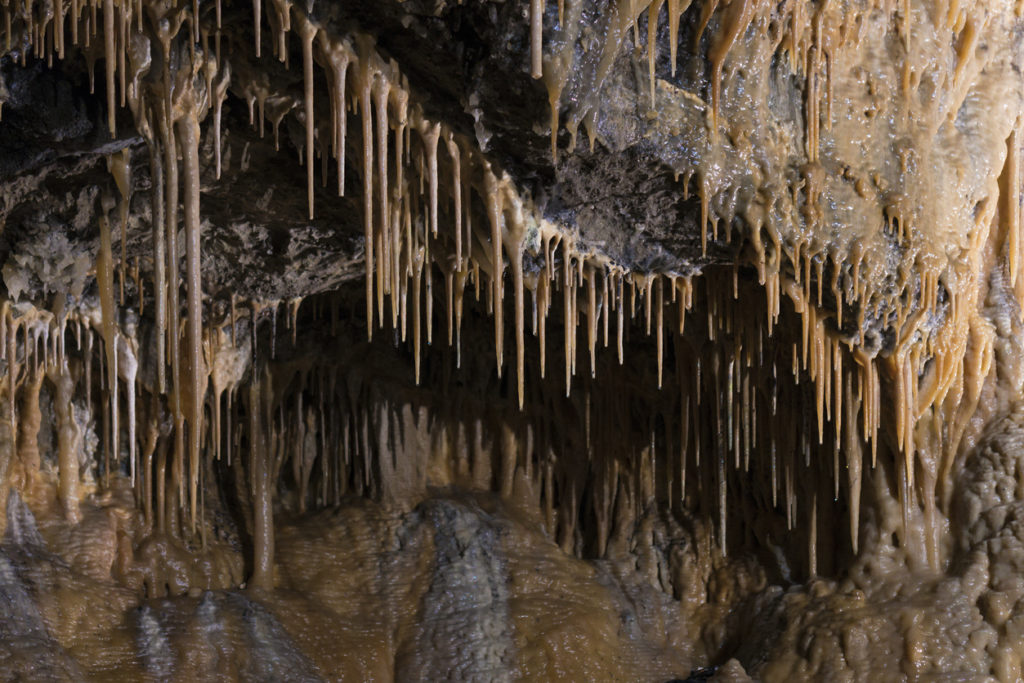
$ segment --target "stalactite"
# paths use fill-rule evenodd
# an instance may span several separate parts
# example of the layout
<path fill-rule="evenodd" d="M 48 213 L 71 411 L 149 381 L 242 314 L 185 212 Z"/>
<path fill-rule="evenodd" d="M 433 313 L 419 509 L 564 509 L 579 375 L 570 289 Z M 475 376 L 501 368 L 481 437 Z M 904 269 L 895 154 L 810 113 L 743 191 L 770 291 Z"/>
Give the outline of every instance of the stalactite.
<path fill-rule="evenodd" d="M 367 337 L 372 341 L 373 331 L 373 295 L 374 257 L 373 250 L 374 238 L 373 215 L 373 152 L 371 111 L 373 75 L 370 69 L 369 51 L 373 48 L 368 37 L 361 37 L 359 44 L 359 93 L 360 113 L 362 121 L 363 168 L 363 196 L 366 278 Z"/>
<path fill-rule="evenodd" d="M 136 432 L 136 414 L 137 380 L 138 367 L 136 351 L 133 347 L 133 340 L 122 334 L 117 335 L 117 375 L 125 382 L 126 424 L 126 436 L 128 441 L 130 474 L 131 484 L 135 484 L 137 465 Z"/>
<path fill-rule="evenodd" d="M 201 227 L 199 173 L 199 128 L 194 108 L 178 124 L 178 132 L 182 150 L 184 181 L 184 217 L 186 241 L 186 281 L 188 318 L 187 323 L 188 403 L 190 410 L 188 417 L 190 473 L 191 528 L 194 528 L 197 512 L 197 499 L 202 429 L 203 398 L 205 386 L 205 367 L 202 350 L 202 307 L 201 256 Z"/>
<path fill-rule="evenodd" d="M 104 41 L 104 55 L 107 97 L 107 125 L 111 139 L 116 137 L 116 118 L 117 108 L 116 104 L 115 73 L 116 62 L 115 55 L 116 46 L 114 6 L 113 0 L 103 0 Z"/>
<path fill-rule="evenodd" d="M 117 455 L 119 440 L 119 410 L 117 369 L 118 329 L 116 319 L 117 312 L 115 308 L 113 278 L 113 260 L 111 244 L 110 224 L 106 214 L 108 207 L 104 207 L 99 218 L 100 236 L 100 248 L 96 263 L 97 283 L 99 288 L 102 320 L 101 333 L 105 344 L 108 391 L 110 395 L 109 410 L 110 428 L 109 437 Z"/>
<path fill-rule="evenodd" d="M 320 46 L 325 58 L 330 66 L 332 77 L 332 96 L 331 106 L 334 128 L 332 132 L 333 152 L 337 160 L 337 171 L 338 181 L 337 192 L 338 196 L 344 196 L 347 125 L 347 105 L 346 98 L 348 69 L 352 56 L 346 44 L 333 42 L 325 31 L 318 32 Z"/>
<path fill-rule="evenodd" d="M 260 377 L 261 370 L 253 368 L 253 377 L 249 386 L 247 410 L 249 425 L 251 481 L 253 486 L 254 524 L 254 554 L 253 573 L 249 584 L 256 589 L 269 591 L 273 586 L 274 543 L 272 493 L 270 481 L 270 455 L 263 425 L 263 415 L 265 399 L 263 392 L 270 391 L 270 387 L 264 387 L 265 378 Z"/>
<path fill-rule="evenodd" d="M 543 26 L 544 0 L 531 0 L 530 9 L 531 62 L 531 76 L 536 79 L 543 77 Z"/>
<path fill-rule="evenodd" d="M 502 198 L 497 179 L 488 164 L 484 176 L 487 210 L 490 226 L 491 251 L 490 256 L 492 293 L 494 308 L 494 331 L 497 371 L 499 378 L 502 374 L 504 332 L 503 319 L 503 280 L 504 262 L 502 252 L 502 229 L 503 215 Z"/>
<path fill-rule="evenodd" d="M 313 43 L 317 34 L 317 29 L 302 12 L 298 13 L 297 30 L 302 42 L 303 61 L 305 144 L 306 157 L 305 162 L 307 177 L 307 198 L 309 219 L 314 220 L 314 189 L 313 170 L 315 125 L 314 114 Z"/>
<path fill-rule="evenodd" d="M 383 296 L 391 290 L 392 269 L 390 225 L 391 217 L 388 200 L 388 102 L 391 85 L 386 76 L 382 73 L 375 79 L 372 94 L 377 115 L 377 129 L 376 136 L 378 183 L 377 189 L 378 205 L 378 216 L 377 237 L 381 246 L 378 256 L 378 319 L 384 324 Z"/>
<path fill-rule="evenodd" d="M 712 89 L 711 105 L 712 109 L 712 136 L 717 135 L 718 121 L 721 93 L 722 67 L 727 54 L 739 36 L 745 32 L 753 17 L 753 13 L 758 3 L 754 0 L 738 0 L 729 3 L 726 7 L 722 21 L 722 28 L 716 35 L 715 40 L 708 54 L 712 67 L 711 85 Z M 718 0 L 714 0 L 705 4 L 705 8 L 713 12 Z M 709 11 L 702 18 L 701 34 L 706 26 L 705 16 L 710 17 Z"/>

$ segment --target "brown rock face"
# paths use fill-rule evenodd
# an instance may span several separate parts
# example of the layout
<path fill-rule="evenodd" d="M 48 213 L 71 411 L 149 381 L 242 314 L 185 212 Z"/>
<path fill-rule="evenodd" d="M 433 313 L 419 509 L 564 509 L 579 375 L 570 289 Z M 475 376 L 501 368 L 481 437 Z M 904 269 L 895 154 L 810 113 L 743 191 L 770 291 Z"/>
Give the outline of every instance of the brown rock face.
<path fill-rule="evenodd" d="M 1020 1 L 530 0 L 325 2 L 194 0 L 0 2 L 0 503 L 0 670 L 2 677 L 66 680 L 740 680 L 1019 679 L 1022 665 L 1022 351 L 1021 157 L 1024 134 L 1024 8 Z"/>

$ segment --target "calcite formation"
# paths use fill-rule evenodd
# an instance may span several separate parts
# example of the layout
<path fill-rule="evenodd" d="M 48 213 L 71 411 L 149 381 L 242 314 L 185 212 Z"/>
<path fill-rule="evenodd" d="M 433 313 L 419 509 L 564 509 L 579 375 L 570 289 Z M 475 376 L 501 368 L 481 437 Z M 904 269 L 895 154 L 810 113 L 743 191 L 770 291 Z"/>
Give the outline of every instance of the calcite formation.
<path fill-rule="evenodd" d="M 1018 680 L 1024 653 L 1024 516 L 1021 177 L 1024 136 L 1024 3 L 1019 0 L 381 0 L 374 2 L 179 0 L 4 0 L 0 69 L 0 370 L 0 597 L 0 668 L 6 677 L 153 679 L 568 680 L 986 678 Z"/>

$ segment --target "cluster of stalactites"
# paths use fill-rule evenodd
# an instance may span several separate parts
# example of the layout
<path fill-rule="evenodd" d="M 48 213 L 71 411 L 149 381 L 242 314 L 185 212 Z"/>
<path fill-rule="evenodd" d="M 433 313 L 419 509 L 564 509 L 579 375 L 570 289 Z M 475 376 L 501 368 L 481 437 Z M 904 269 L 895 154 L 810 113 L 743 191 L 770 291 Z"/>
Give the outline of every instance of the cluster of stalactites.
<path fill-rule="evenodd" d="M 327 296 L 313 299 L 300 323 L 300 302 L 236 302 L 203 332 L 203 352 L 210 385 L 203 398 L 201 439 L 206 460 L 194 467 L 164 423 L 157 389 L 140 376 L 136 328 L 120 334 L 115 381 L 124 389 L 119 403 L 112 403 L 106 355 L 94 352 L 103 342 L 101 315 L 58 317 L 25 306 L 4 308 L 2 331 L 7 421 L 17 435 L 18 461 L 24 463 L 39 430 L 39 387 L 45 374 L 56 409 L 60 497 L 71 520 L 76 519 L 81 425 L 73 419 L 82 406 L 108 428 L 117 410 L 126 411 L 120 433 L 102 432 L 102 473 L 126 467 L 146 519 L 158 530 L 188 529 L 188 510 L 172 525 L 169 501 L 187 501 L 190 478 L 198 479 L 199 534 L 209 533 L 202 521 L 204 478 L 211 462 L 245 463 L 257 557 L 266 569 L 272 561 L 272 481 L 290 476 L 290 503 L 297 511 L 335 504 L 350 492 L 404 505 L 418 500 L 432 484 L 491 488 L 531 509 L 566 550 L 604 556 L 631 524 L 652 509 L 702 511 L 712 521 L 721 550 L 748 531 L 766 533 L 757 510 L 778 510 L 786 525 L 768 531 L 805 530 L 808 575 L 828 570 L 842 538 L 825 501 L 844 500 L 850 511 L 848 538 L 857 548 L 862 478 L 875 467 L 874 438 L 870 457 L 862 437 L 879 418 L 880 383 L 873 367 L 825 332 L 820 318 L 799 327 L 800 312 L 784 304 L 777 332 L 769 336 L 761 307 L 747 304 L 758 286 L 732 270 L 721 270 L 694 281 L 593 272 L 579 297 L 557 277 L 550 284 L 564 304 L 552 313 L 566 339 L 567 356 L 546 361 L 569 377 L 588 354 L 575 346 L 576 328 L 583 323 L 591 368 L 569 396 L 560 376 L 542 377 L 543 346 L 530 352 L 528 398 L 524 412 L 488 410 L 450 386 L 440 392 L 456 403 L 447 407 L 428 393 L 401 389 L 402 372 L 375 374 L 352 356 L 281 354 L 282 335 L 299 344 L 302 325 L 339 334 L 337 303 Z M 900 491 L 909 516 L 929 500 L 909 485 Z M 935 525 L 920 539 L 904 539 L 906 546 L 937 553 Z M 618 362 L 642 346 L 649 368 Z M 694 297 L 707 302 L 699 318 L 686 325 Z M 433 363 L 431 385 L 438 388 L 440 363 Z M 803 409 L 809 399 L 816 402 L 815 413 Z M 425 327 L 438 327 L 442 321 L 425 319 Z M 270 569 L 259 580 L 269 586 Z"/>
<path fill-rule="evenodd" d="M 61 2 L 51 3 L 3 3 L 7 48 L 15 34 L 27 41 L 22 60 L 30 49 L 38 56 L 63 57 L 68 45 L 78 48 L 88 61 L 91 85 L 96 58 L 103 57 L 109 132 L 115 136 L 118 107 L 130 106 L 137 128 L 149 142 L 153 180 L 153 235 L 154 291 L 159 347 L 156 360 L 161 391 L 166 386 L 166 364 L 171 366 L 169 388 L 179 434 L 183 431 L 186 413 L 189 426 L 189 450 L 193 470 L 199 467 L 202 399 L 206 383 L 201 353 L 202 297 L 200 253 L 199 162 L 200 123 L 212 107 L 216 111 L 216 145 L 219 149 L 219 119 L 230 73 L 219 57 L 220 1 L 216 8 L 216 50 L 209 50 L 209 31 L 200 23 L 198 2 L 189 7 L 165 2 Z M 105 197 L 100 216 L 100 246 L 96 266 L 110 399 L 110 432 L 116 442 L 120 432 L 118 376 L 126 377 L 129 399 L 134 397 L 135 360 L 124 352 L 128 345 L 118 321 L 118 305 L 124 306 L 128 209 L 131 191 L 130 159 L 127 150 L 111 156 L 107 162 L 120 196 L 118 223 L 122 237 L 120 302 L 115 300 L 113 272 L 117 266 L 112 251 L 110 204 Z M 187 318 L 185 339 L 179 340 L 178 231 L 179 188 L 182 183 L 186 256 L 185 271 Z M 135 464 L 134 401 L 128 400 L 128 417 L 133 469 Z M 197 492 L 193 482 L 190 506 L 195 517 Z"/>
<path fill-rule="evenodd" d="M 702 245 L 705 253 L 709 231 L 717 241 L 720 222 L 729 241 L 734 216 L 727 199 L 717 213 L 714 168 L 727 137 L 720 134 L 722 127 L 735 137 L 721 111 L 724 69 L 732 51 L 752 34 L 769 36 L 766 49 L 804 80 L 802 206 L 794 207 L 800 225 L 793 231 L 771 223 L 787 219 L 748 212 L 745 243 L 768 295 L 768 333 L 778 315 L 780 292 L 788 296 L 803 317 L 804 365 L 809 347 L 820 358 L 830 355 L 822 349 L 842 338 L 860 369 L 870 399 L 885 387 L 896 409 L 891 431 L 902 458 L 903 500 L 911 499 L 917 471 L 925 478 L 924 505 L 950 469 L 965 428 L 967 406 L 973 405 L 991 364 L 992 328 L 979 312 L 986 277 L 983 256 L 998 210 L 1002 243 L 997 250 L 1006 260 L 1012 288 L 1024 312 L 1024 278 L 1021 274 L 1021 130 L 1024 120 L 1019 114 L 1006 143 L 1006 159 L 998 201 L 979 202 L 962 256 L 948 264 L 945 253 L 920 244 L 929 233 L 918 228 L 936 218 L 914 203 L 917 186 L 886 194 L 884 237 L 876 240 L 913 253 L 888 283 L 877 284 L 878 269 L 862 274 L 868 242 L 839 245 L 835 252 L 806 235 L 825 228 L 821 206 L 829 187 L 820 160 L 823 130 L 833 129 L 834 82 L 876 36 L 866 36 L 872 15 L 886 17 L 882 23 L 902 50 L 895 88 L 899 121 L 926 120 L 937 130 L 957 111 L 988 58 L 977 46 L 1000 15 L 1017 22 L 1024 13 L 1023 3 L 922 3 L 873 0 L 866 2 L 794 2 L 655 0 L 611 0 L 599 20 L 600 30 L 582 33 L 584 2 L 558 2 L 557 15 L 540 0 L 530 2 L 530 72 L 547 87 L 551 110 L 551 153 L 556 159 L 562 120 L 570 136 L 569 153 L 573 151 L 581 122 L 594 145 L 602 100 L 600 94 L 624 45 L 645 46 L 650 84 L 650 109 L 656 116 L 659 106 L 656 82 L 659 22 L 668 24 L 669 73 L 675 76 L 682 15 L 689 10 L 699 13 L 692 37 L 695 52 L 708 31 L 706 103 L 694 98 L 705 115 L 706 131 L 687 143 L 705 150 L 695 166 L 682 169 L 684 194 L 695 177 L 700 192 Z M 945 72 L 938 77 L 949 95 L 922 101 L 921 112 L 913 111 L 915 86 L 929 66 Z M 863 437 L 875 450 L 882 421 L 877 397 L 863 402 Z M 894 351 L 863 338 L 873 321 L 883 321 L 897 336 Z M 575 63 L 581 42 L 594 33 L 602 37 L 586 69 Z M 587 82 L 569 102 L 562 96 L 574 74 Z M 938 44 L 939 63 L 916 63 L 915 55 L 931 55 L 928 39 Z M 944 421 L 953 426 L 942 440 L 934 437 L 933 423 Z M 830 310 L 822 309 L 822 288 L 826 286 L 831 273 Z M 818 378 L 822 362 L 811 360 L 810 374 Z M 817 334 L 830 341 L 824 345 L 805 341 Z M 927 176 L 919 184 L 939 190 Z M 857 325 L 844 327 L 844 311 Z M 747 45 L 737 59 L 751 57 Z M 867 194 L 861 179 L 855 191 Z"/>
<path fill-rule="evenodd" d="M 792 72 L 805 78 L 806 152 L 809 162 L 819 159 L 821 124 L 831 130 L 834 63 L 846 51 L 856 50 L 862 44 L 866 16 L 876 11 L 892 18 L 890 25 L 909 52 L 914 21 L 919 18 L 909 0 L 869 0 L 865 2 L 819 2 L 744 0 L 723 3 L 716 0 L 610 0 L 601 20 L 603 38 L 590 90 L 596 94 L 612 71 L 613 62 L 630 36 L 637 49 L 646 43 L 651 108 L 657 108 L 656 67 L 658 52 L 657 35 L 663 15 L 667 21 L 670 73 L 676 76 L 681 18 L 692 6 L 700 11 L 691 49 L 697 51 L 714 18 L 718 21 L 709 41 L 707 57 L 710 68 L 707 113 L 712 142 L 719 136 L 722 72 L 731 50 L 752 25 L 773 34 L 774 49 L 786 57 Z M 530 75 L 543 80 L 548 91 L 551 110 L 551 154 L 556 157 L 561 107 L 569 107 L 567 127 L 572 137 L 569 152 L 573 151 L 579 124 L 584 124 L 594 145 L 600 98 L 589 98 L 573 103 L 562 103 L 562 94 L 573 69 L 586 0 L 557 0 L 557 15 L 546 11 L 546 0 L 530 0 Z M 954 86 L 960 86 L 980 35 L 986 12 L 977 10 L 974 2 L 946 2 L 921 13 L 937 25 L 953 31 L 956 56 Z M 904 61 L 902 89 L 909 90 L 913 77 L 910 61 Z M 1024 15 L 1024 4 L 1016 2 L 1013 10 L 1017 17 Z M 646 14 L 646 35 L 641 39 L 641 19 Z M 545 24 L 550 49 L 545 51 Z"/>
<path fill-rule="evenodd" d="M 200 499 L 201 456 L 211 428 L 220 452 L 220 396 L 241 381 L 240 373 L 219 376 L 212 347 L 234 337 L 234 315 L 228 335 L 204 318 L 200 275 L 199 124 L 212 109 L 218 174 L 220 170 L 220 110 L 230 85 L 258 110 L 260 128 L 268 114 L 275 126 L 294 108 L 302 117 L 309 217 L 314 216 L 315 156 L 336 158 L 337 192 L 344 193 L 347 148 L 356 147 L 362 182 L 368 335 L 388 322 L 412 343 L 418 382 L 422 339 L 432 343 L 435 299 L 444 302 L 448 342 L 459 346 L 466 286 L 485 296 L 493 317 L 498 374 L 504 371 L 506 278 L 511 277 L 518 405 L 525 404 L 527 320 L 538 340 L 541 378 L 547 370 L 546 325 L 554 303 L 564 326 L 564 392 L 569 396 L 577 367 L 577 332 L 582 323 L 593 376 L 598 345 L 614 343 L 623 362 L 625 321 L 642 309 L 645 328 L 655 339 L 660 387 L 667 339 L 683 339 L 685 315 L 693 300 L 691 279 L 668 274 L 636 274 L 577 250 L 571 238 L 540 218 L 510 180 L 463 135 L 424 116 L 397 65 L 380 57 L 368 36 L 338 39 L 285 0 L 273 2 L 274 52 L 287 61 L 289 37 L 295 32 L 302 48 L 304 89 L 301 107 L 241 74 L 232 79 L 228 58 L 219 55 L 219 3 L 216 30 L 195 19 L 199 5 L 174 7 L 166 3 L 57 2 L 49 15 L 42 5 L 4 6 L 5 18 L 20 17 L 26 38 L 37 54 L 63 54 L 66 43 L 80 46 L 92 65 L 103 48 L 111 132 L 118 104 L 129 104 L 137 126 L 150 143 L 153 184 L 153 293 L 157 338 L 154 364 L 158 391 L 167 393 L 173 418 L 175 462 L 194 521 Z M 875 454 L 886 419 L 881 410 L 883 385 L 890 383 L 897 410 L 891 428 L 902 455 L 901 498 L 907 518 L 914 500 L 933 507 L 935 487 L 949 467 L 991 361 L 991 340 L 975 316 L 977 289 L 952 297 L 954 345 L 907 344 L 883 363 L 863 350 L 863 340 L 841 336 L 843 299 L 858 302 L 859 330 L 863 330 L 868 285 L 856 276 L 832 283 L 839 310 L 826 314 L 821 307 L 825 257 L 804 247 L 763 246 L 756 238 L 753 245 L 759 281 L 767 294 L 766 323 L 747 328 L 746 348 L 760 348 L 778 323 L 784 294 L 801 319 L 800 343 L 793 346 L 792 373 L 813 381 L 819 445 L 832 422 L 837 454 L 843 442 L 849 459 L 852 540 L 856 547 L 860 465 L 852 460 L 867 443 Z M 130 471 L 137 472 L 136 398 L 139 354 L 133 334 L 118 324 L 127 264 L 124 235 L 130 189 L 127 153 L 112 156 L 109 165 L 120 195 L 121 301 L 117 302 L 110 205 L 103 206 L 97 273 L 109 419 L 106 440 L 121 444 L 119 383 L 124 382 Z M 795 67 L 807 73 L 812 94 L 830 90 L 820 71 L 830 47 L 820 18 L 803 16 L 800 3 L 786 4 L 794 28 L 786 40 Z M 561 92 L 571 65 L 566 47 L 538 61 L 542 2 L 533 2 L 534 73 L 544 77 L 552 101 L 554 146 Z M 728 392 L 723 443 L 717 462 L 756 438 L 755 420 L 734 419 L 757 403 L 742 390 Z M 731 44 L 750 22 L 758 3 L 732 2 L 710 52 L 716 84 Z M 744 364 L 717 362 L 712 389 L 698 380 L 693 394 L 681 389 L 680 405 L 698 404 L 703 391 L 721 396 L 721 381 L 732 387 L 762 384 L 729 373 L 751 367 L 749 354 Z M 919 457 L 923 415 L 953 415 L 954 433 Z M 609 41 L 620 41 L 644 8 L 657 18 L 663 3 L 619 2 Z M 272 459 L 255 457 L 258 518 L 267 536 Z M 708 287 L 709 338 L 730 320 L 727 283 Z M 900 320 L 936 309 L 938 273 L 927 272 L 921 300 L 901 303 Z M 1019 202 L 1012 199 L 1009 257 L 1015 285 L 1019 287 Z M 177 237 L 179 203 L 184 217 L 186 316 L 182 325 Z M 328 84 L 329 121 L 316 121 L 316 67 L 321 66 Z M 7 346 L 11 425 L 16 424 L 14 401 L 19 361 Z M 2 330 L 8 341 L 31 328 L 9 309 Z M 249 400 L 254 406 L 266 401 L 260 371 L 253 370 Z M 684 2 L 669 2 L 668 15 L 673 49 Z M 253 417 L 248 443 L 264 454 L 265 428 Z M 725 474 L 719 474 L 720 537 L 725 548 Z M 1019 179 L 1019 135 L 1014 135 L 1009 154 L 1010 172 Z M 593 110 L 570 113 L 570 130 L 593 119 Z M 260 55 L 262 8 L 255 2 L 256 52 Z M 716 225 L 703 190 L 702 226 Z M 532 273 L 523 268 L 527 250 L 543 265 Z M 359 136 L 348 136 L 348 114 L 358 115 Z M 916 495 L 915 472 L 924 471 L 925 493 Z M 717 88 L 712 89 L 712 130 L 717 128 Z M 701 20 L 706 27 L 717 3 L 706 3 Z M 207 426 L 204 405 L 213 400 L 214 425 Z M 652 54 L 657 20 L 648 23 Z M 791 520 L 796 498 L 788 494 L 786 508 Z M 816 157 L 817 141 L 808 140 L 808 157 Z M 434 295 L 435 277 L 443 282 L 444 294 Z M 697 457 L 706 444 L 699 440 L 689 458 Z M 611 69 L 611 57 L 601 59 L 599 71 Z M 692 414 L 695 430 L 708 415 Z M 772 465 L 773 498 L 778 479 Z M 685 458 L 679 486 L 685 487 Z M 807 459 L 814 444 L 802 445 Z M 782 268 L 783 254 L 794 267 Z"/>
<path fill-rule="evenodd" d="M 670 72 L 675 77 L 682 14 L 696 13 L 691 45 L 683 46 L 699 53 L 702 39 L 707 34 L 708 93 L 690 93 L 694 107 L 704 113 L 706 132 L 696 127 L 686 143 L 703 152 L 675 172 L 683 177 L 684 196 L 695 179 L 700 194 L 702 249 L 706 253 L 709 231 L 717 242 L 720 223 L 728 242 L 737 210 L 733 187 L 723 186 L 718 165 L 729 138 L 743 137 L 721 113 L 724 67 L 738 47 L 735 60 L 752 59 L 765 64 L 761 49 L 804 80 L 803 166 L 794 192 L 792 215 L 772 215 L 757 207 L 741 214 L 764 283 L 766 268 L 800 284 L 802 269 L 831 267 L 837 329 L 843 329 L 843 308 L 854 312 L 858 323 L 851 343 L 864 348 L 864 320 L 891 320 L 900 340 L 921 337 L 928 348 L 918 356 L 931 358 L 936 339 L 924 325 L 935 313 L 943 289 L 952 301 L 951 329 L 960 352 L 943 365 L 948 368 L 958 363 L 963 349 L 963 315 L 972 314 L 977 280 L 956 264 L 945 264 L 947 254 L 929 244 L 930 223 L 952 220 L 949 216 L 931 215 L 918 193 L 942 187 L 926 170 L 908 171 L 909 160 L 918 150 L 901 151 L 897 158 L 910 186 L 883 189 L 884 234 L 838 244 L 835 251 L 806 235 L 829 228 L 821 203 L 830 199 L 827 173 L 820 163 L 822 130 L 831 131 L 835 119 L 833 87 L 847 69 L 861 70 L 860 54 L 898 41 L 893 58 L 900 62 L 893 90 L 898 125 L 909 132 L 917 125 L 929 128 L 928 144 L 937 129 L 950 123 L 993 51 L 979 49 L 979 42 L 998 37 L 985 32 L 1005 18 L 1012 23 L 1024 15 L 1023 3 L 952 2 L 939 4 L 874 0 L 866 2 L 794 2 L 655 0 L 612 0 L 600 18 L 599 30 L 583 32 L 585 2 L 558 2 L 557 15 L 540 0 L 530 6 L 531 74 L 545 83 L 550 99 L 552 156 L 556 158 L 561 119 L 571 136 L 569 152 L 573 151 L 579 124 L 585 125 L 593 148 L 603 99 L 600 94 L 624 45 L 645 49 L 649 71 L 651 116 L 658 117 L 656 74 L 659 24 L 667 23 Z M 1024 303 L 1024 285 L 1020 285 L 1020 146 L 1024 118 L 1018 117 L 1007 141 L 1006 200 L 999 212 L 1005 212 L 1010 276 L 1019 302 Z M 865 258 L 867 252 L 880 252 L 879 243 L 890 243 L 913 254 L 891 281 L 877 286 L 878 265 Z M 961 262 L 972 262 L 987 230 L 996 202 L 981 202 L 975 219 L 982 229 L 972 231 Z M 916 85 L 930 69 L 947 93 L 916 101 Z M 598 54 L 585 65 L 575 63 L 581 46 L 592 34 L 600 35 Z M 870 182 L 850 170 L 857 194 L 871 195 Z M 571 77 L 584 80 L 567 102 L 563 95 Z M 948 387 L 953 375 L 947 371 L 936 387 Z M 1006 103 L 1019 109 L 1022 102 L 1011 94 Z M 880 25 L 888 36 L 867 35 Z M 876 266 L 860 277 L 863 262 Z M 928 391 L 934 400 L 942 391 Z"/>
<path fill-rule="evenodd" d="M 664 344 L 664 301 L 690 302 L 689 280 L 670 275 L 629 273 L 598 257 L 577 252 L 571 239 L 535 215 L 531 206 L 468 140 L 443 125 L 426 121 L 394 63 L 384 63 L 366 36 L 338 42 L 286 3 L 275 3 L 278 58 L 287 59 L 286 34 L 294 29 L 303 45 L 305 148 L 310 214 L 313 210 L 314 144 L 338 157 L 338 189 L 343 193 L 348 99 L 360 118 L 366 262 L 367 333 L 388 320 L 406 336 L 410 317 L 418 381 L 421 335 L 431 342 L 435 273 L 443 277 L 449 343 L 458 344 L 465 286 L 484 283 L 493 317 L 498 374 L 503 373 L 506 267 L 511 275 L 518 402 L 524 405 L 525 324 L 529 316 L 539 341 L 541 374 L 546 366 L 545 326 L 555 293 L 561 289 L 566 394 L 576 371 L 576 329 L 583 323 L 593 369 L 599 330 L 617 316 L 620 360 L 623 310 L 642 298 L 649 329 L 656 327 L 659 387 Z M 938 334 L 919 334 L 921 321 L 938 314 L 941 268 L 927 259 L 899 272 L 895 288 L 911 296 L 885 297 L 858 275 L 858 258 L 848 272 L 833 264 L 831 288 L 836 310 L 821 308 L 828 253 L 815 253 L 811 243 L 762 242 L 760 230 L 750 242 L 759 281 L 767 290 L 767 328 L 770 335 L 780 313 L 783 293 L 802 319 L 798 370 L 814 381 L 819 442 L 827 420 L 841 420 L 840 404 L 847 393 L 857 394 L 857 407 L 848 418 L 849 443 L 868 444 L 875 454 L 883 425 L 881 394 L 889 385 L 896 410 L 889 430 L 902 457 L 900 495 L 906 520 L 918 500 L 934 520 L 935 490 L 957 452 L 971 403 L 975 402 L 991 361 L 991 339 L 977 313 L 980 268 L 949 291 L 946 323 Z M 788 2 L 772 17 L 783 27 L 777 48 L 789 53 L 791 69 L 807 78 L 807 157 L 811 163 L 805 175 L 806 220 L 813 225 L 823 188 L 812 164 L 818 158 L 820 126 L 831 126 L 833 61 L 860 42 L 858 13 Z M 730 49 L 757 16 L 775 10 L 766 3 L 734 2 L 721 9 L 718 28 L 711 42 L 710 144 L 716 144 L 722 69 Z M 543 2 L 531 3 L 531 71 L 545 80 L 552 106 L 552 150 L 555 154 L 561 94 L 572 65 L 573 39 L 560 39 L 551 55 L 542 55 Z M 613 2 L 606 40 L 594 79 L 598 87 L 610 70 L 620 45 L 631 28 L 639 45 L 637 16 L 648 11 L 648 52 L 654 105 L 653 71 L 658 18 L 664 2 Z M 1009 145 L 1009 254 L 1011 272 L 1016 276 L 1019 246 L 1019 135 L 1013 135 Z M 894 319 L 901 336 L 895 353 L 878 359 L 863 339 L 867 318 Z M 314 123 L 313 67 L 317 60 L 325 66 L 331 104 L 330 136 Z M 703 244 L 722 221 L 730 238 L 730 221 L 709 211 L 711 190 L 700 182 Z M 673 71 L 680 17 L 690 3 L 667 3 Z M 910 8 L 883 3 L 877 9 L 898 18 L 894 29 L 908 41 Z M 944 414 L 955 427 L 941 443 L 922 435 Z M 971 32 L 966 13 L 950 10 L 938 18 L 958 32 Z M 569 112 L 570 133 L 581 122 L 592 128 L 598 111 L 579 107 Z M 977 217 L 975 255 L 983 247 L 991 210 Z M 894 209 L 889 230 L 901 244 L 910 228 Z M 698 39 L 719 7 L 713 1 L 703 4 Z M 843 302 L 857 320 L 855 334 L 843 333 Z M 578 2 L 559 8 L 559 27 L 581 10 Z M 246 96 L 260 107 L 261 122 L 267 94 L 254 86 Z M 537 256 L 541 270 L 524 274 L 524 252 Z M 857 381 L 855 393 L 843 370 L 843 357 Z M 524 288 L 533 291 L 533 312 L 527 311 Z M 934 559 L 938 542 L 928 541 L 929 557 Z M 917 471 L 924 478 L 919 495 L 915 479 Z M 292 107 L 282 106 L 274 126 Z M 959 61 L 969 61 L 971 51 L 964 49 Z M 857 514 L 851 515 L 854 546 Z M 437 154 L 443 139 L 448 155 Z"/>

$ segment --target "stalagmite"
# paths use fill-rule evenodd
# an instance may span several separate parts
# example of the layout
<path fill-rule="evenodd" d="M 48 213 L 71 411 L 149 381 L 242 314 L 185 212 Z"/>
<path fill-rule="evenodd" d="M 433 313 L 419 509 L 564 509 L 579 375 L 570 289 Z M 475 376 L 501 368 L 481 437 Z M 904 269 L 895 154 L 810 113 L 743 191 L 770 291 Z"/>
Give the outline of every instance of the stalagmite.
<path fill-rule="evenodd" d="M 75 386 L 75 382 L 66 359 L 62 364 L 53 366 L 49 372 L 49 378 L 56 388 L 55 407 L 57 412 L 58 462 L 58 495 L 66 519 L 73 524 L 80 520 L 79 497 L 79 474 L 78 451 L 80 447 L 81 433 L 74 416 L 75 409 L 72 403 Z"/>
<path fill-rule="evenodd" d="M 25 487 L 30 488 L 36 481 L 40 472 L 41 463 L 38 436 L 40 431 L 42 416 L 40 408 L 40 392 L 44 375 L 42 367 L 36 366 L 28 370 L 22 388 L 22 398 L 18 405 L 19 415 L 17 426 L 17 458 L 21 469 Z"/>

